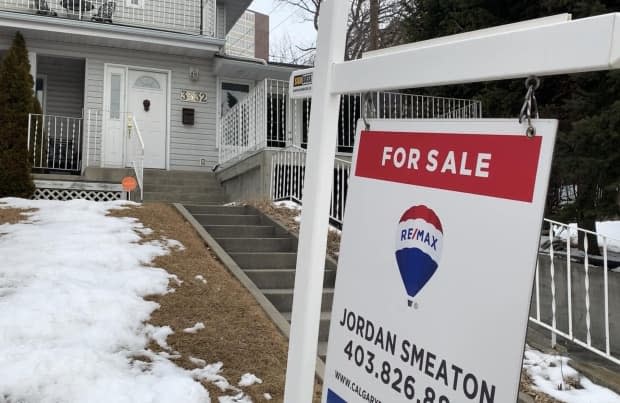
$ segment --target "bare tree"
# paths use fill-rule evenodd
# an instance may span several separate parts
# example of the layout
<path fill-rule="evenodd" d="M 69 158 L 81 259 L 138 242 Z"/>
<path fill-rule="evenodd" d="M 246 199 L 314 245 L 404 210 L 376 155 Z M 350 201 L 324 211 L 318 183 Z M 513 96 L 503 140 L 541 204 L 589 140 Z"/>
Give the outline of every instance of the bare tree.
<path fill-rule="evenodd" d="M 275 41 L 271 42 L 270 55 L 270 59 L 276 62 L 303 65 L 314 65 L 314 48 L 309 49 L 294 44 L 290 34 L 286 33 L 281 36 L 277 42 Z"/>
<path fill-rule="evenodd" d="M 352 0 L 350 5 L 345 58 L 348 60 L 360 58 L 364 51 L 391 46 L 402 43 L 403 38 L 398 29 L 398 22 L 401 16 L 402 4 L 400 0 Z M 278 0 L 284 3 L 297 7 L 303 11 L 304 19 L 308 21 L 313 21 L 315 29 L 318 29 L 320 8 L 322 0 Z M 309 46 L 305 51 L 312 50 Z"/>

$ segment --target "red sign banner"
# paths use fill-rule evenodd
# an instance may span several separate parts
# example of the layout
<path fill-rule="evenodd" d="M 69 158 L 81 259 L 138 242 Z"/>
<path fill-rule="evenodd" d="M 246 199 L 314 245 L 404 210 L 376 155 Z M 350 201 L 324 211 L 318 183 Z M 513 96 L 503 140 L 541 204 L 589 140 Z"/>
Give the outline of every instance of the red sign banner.
<path fill-rule="evenodd" d="M 355 176 L 368 178 L 487 196 L 532 203 L 541 146 L 542 137 L 538 136 L 530 138 L 522 134 L 504 135 L 444 133 L 361 131 Z"/>

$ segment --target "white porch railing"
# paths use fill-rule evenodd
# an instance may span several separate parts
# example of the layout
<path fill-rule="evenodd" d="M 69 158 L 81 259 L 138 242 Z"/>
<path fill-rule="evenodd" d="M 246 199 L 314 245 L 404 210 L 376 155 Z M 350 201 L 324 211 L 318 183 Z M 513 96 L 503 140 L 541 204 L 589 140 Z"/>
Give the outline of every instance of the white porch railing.
<path fill-rule="evenodd" d="M 103 139 L 103 111 L 95 109 L 88 109 L 86 116 L 86 127 L 85 150 L 84 152 L 86 156 L 84 167 L 101 166 L 103 150 L 102 137 Z"/>
<path fill-rule="evenodd" d="M 306 150 L 295 146 L 292 146 L 276 152 L 272 155 L 271 166 L 271 197 L 273 201 L 290 200 L 301 204 L 303 193 L 306 157 Z M 351 162 L 336 158 L 334 163 L 332 192 L 330 208 L 330 219 L 336 223 L 342 225 L 347 192 L 348 188 L 348 179 L 350 175 L 351 167 Z"/>
<path fill-rule="evenodd" d="M 143 179 L 144 175 L 144 160 L 145 150 L 144 141 L 137 122 L 132 114 L 128 114 L 127 120 L 128 130 L 128 159 L 131 163 L 140 189 L 140 200 L 143 201 L 143 193 L 144 183 Z"/>
<path fill-rule="evenodd" d="M 28 127 L 28 146 L 33 169 L 80 172 L 82 164 L 82 138 L 83 118 L 37 114 L 29 114 Z"/>
<path fill-rule="evenodd" d="M 244 100 L 233 107 L 220 121 L 219 163 L 223 164 L 238 159 L 249 152 L 268 147 L 282 148 L 292 146 L 306 148 L 311 106 L 310 98 L 290 100 L 288 94 L 288 81 L 266 79 L 254 88 Z M 445 118 L 480 118 L 482 114 L 481 101 L 447 98 L 392 92 L 375 92 L 369 95 L 376 112 L 374 117 L 389 119 Z M 338 126 L 334 131 L 334 135 L 338 136 L 337 147 L 340 152 L 351 153 L 353 149 L 357 123 L 361 116 L 362 104 L 362 94 L 348 94 L 341 97 L 340 106 L 340 117 Z"/>
<path fill-rule="evenodd" d="M 368 101 L 374 112 L 369 118 L 390 119 L 446 119 L 450 118 L 475 119 L 482 117 L 482 108 L 481 101 L 463 99 L 439 97 L 393 92 L 374 92 L 369 94 Z M 357 128 L 357 123 L 362 116 L 361 112 L 364 106 L 363 93 L 341 95 L 340 104 L 340 112 L 338 132 L 338 151 L 345 152 L 352 152 Z M 307 134 L 309 130 L 309 119 L 312 101 L 308 98 L 301 100 L 293 100 L 293 139 L 304 148 L 307 144 Z M 294 111 L 300 112 L 297 116 Z"/>
<path fill-rule="evenodd" d="M 115 127 L 115 129 L 120 131 L 124 137 L 118 143 L 118 147 L 122 148 L 119 152 L 125 156 L 118 161 L 111 162 L 106 160 L 105 153 L 106 147 L 110 147 L 110 139 L 107 140 L 108 144 L 106 146 L 106 135 L 105 131 L 111 129 L 106 127 L 105 119 L 111 112 L 94 109 L 89 109 L 86 115 L 87 123 L 86 121 L 85 151 L 86 157 L 84 167 L 120 168 L 131 167 L 134 171 L 140 190 L 141 200 L 143 197 L 144 187 L 143 178 L 144 166 L 145 146 L 142 134 L 133 114 L 129 112 L 116 112 L 115 122 L 119 122 L 120 127 Z"/>
<path fill-rule="evenodd" d="M 216 37 L 216 7 L 215 0 L 204 0 L 203 2 L 191 0 L 133 0 L 129 1 L 113 0 L 0 0 L 0 9 L 23 12 L 81 20 L 145 27 L 192 34 L 200 34 L 210 37 Z"/>
<path fill-rule="evenodd" d="M 219 156 L 220 163 L 229 162 L 249 152 L 263 148 L 267 146 L 266 131 L 267 114 L 266 109 L 265 96 L 267 89 L 264 81 L 262 85 L 257 85 L 248 95 L 245 99 L 234 106 L 220 121 Z"/>
<path fill-rule="evenodd" d="M 548 229 L 548 236 L 543 238 L 537 266 L 533 295 L 535 303 L 531 310 L 530 321 L 552 332 L 552 345 L 556 345 L 556 337 L 560 336 L 615 363 L 620 365 L 620 323 L 609 319 L 620 314 L 620 274 L 610 270 L 620 266 L 620 240 L 616 240 L 601 234 L 545 219 L 545 225 Z M 601 255 L 593 255 L 588 251 L 593 249 L 588 240 L 588 234 L 596 238 L 600 248 Z M 580 246 L 582 250 L 578 249 L 579 234 L 583 239 Z"/>

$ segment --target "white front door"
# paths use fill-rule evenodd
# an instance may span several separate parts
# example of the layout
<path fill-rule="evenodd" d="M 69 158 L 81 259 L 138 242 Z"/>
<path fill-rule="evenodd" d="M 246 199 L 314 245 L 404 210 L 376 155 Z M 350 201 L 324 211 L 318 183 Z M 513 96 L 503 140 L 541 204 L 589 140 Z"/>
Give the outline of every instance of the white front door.
<path fill-rule="evenodd" d="M 168 117 L 167 96 L 167 74 L 137 70 L 129 70 L 127 88 L 128 92 L 127 109 L 135 118 L 143 139 L 145 147 L 144 168 L 166 169 L 167 121 Z"/>
<path fill-rule="evenodd" d="M 117 67 L 110 67 L 106 69 L 104 101 L 104 109 L 102 112 L 102 140 L 103 154 L 102 167 L 121 167 L 125 166 L 124 156 L 126 123 L 125 88 L 126 69 Z"/>

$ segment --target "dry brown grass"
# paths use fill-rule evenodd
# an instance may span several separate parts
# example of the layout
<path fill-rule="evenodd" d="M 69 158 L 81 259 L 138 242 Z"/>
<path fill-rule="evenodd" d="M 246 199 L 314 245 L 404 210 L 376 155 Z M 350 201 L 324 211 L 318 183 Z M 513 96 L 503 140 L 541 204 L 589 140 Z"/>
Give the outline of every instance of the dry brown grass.
<path fill-rule="evenodd" d="M 193 229 L 172 206 L 159 203 L 146 204 L 140 207 L 111 211 L 112 216 L 135 217 L 154 233 L 143 237 L 145 241 L 166 237 L 180 241 L 186 249 L 182 251 L 177 250 L 154 261 L 154 265 L 163 268 L 184 282 L 180 285 L 172 285 L 177 291 L 163 296 L 151 297 L 162 307 L 154 312 L 149 323 L 159 326 L 169 325 L 175 333 L 166 339 L 172 349 L 181 353 L 183 358 L 175 360 L 176 364 L 189 370 L 197 367 L 187 359 L 191 356 L 212 363 L 220 361 L 224 363 L 222 375 L 233 385 L 237 385 L 242 374 L 251 372 L 263 380 L 263 384 L 257 384 L 241 389 L 256 402 L 265 401 L 264 393 L 272 394 L 272 402 L 282 402 L 288 345 L 286 338 L 282 335 L 249 293 L 225 268 L 216 258 Z M 224 394 L 214 385 L 204 381 L 204 386 L 208 389 L 213 401 Z M 198 322 L 203 322 L 206 328 L 194 334 L 184 333 L 182 329 L 191 327 Z M 153 342 L 149 347 L 156 351 L 162 350 Z M 207 284 L 194 278 L 202 274 Z"/>
<path fill-rule="evenodd" d="M 25 209 L 7 208 L 3 208 L 0 203 L 0 225 L 5 224 L 14 224 L 27 219 L 26 213 L 34 211 L 33 209 Z"/>

